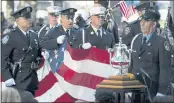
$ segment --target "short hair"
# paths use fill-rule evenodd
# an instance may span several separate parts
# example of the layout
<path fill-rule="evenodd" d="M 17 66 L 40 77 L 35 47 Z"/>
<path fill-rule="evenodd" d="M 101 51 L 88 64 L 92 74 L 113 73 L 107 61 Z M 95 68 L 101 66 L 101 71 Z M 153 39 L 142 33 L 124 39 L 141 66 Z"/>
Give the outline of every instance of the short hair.
<path fill-rule="evenodd" d="M 6 87 L 2 92 L 2 102 L 21 102 L 21 98 L 19 93 L 18 90 L 12 87 Z"/>

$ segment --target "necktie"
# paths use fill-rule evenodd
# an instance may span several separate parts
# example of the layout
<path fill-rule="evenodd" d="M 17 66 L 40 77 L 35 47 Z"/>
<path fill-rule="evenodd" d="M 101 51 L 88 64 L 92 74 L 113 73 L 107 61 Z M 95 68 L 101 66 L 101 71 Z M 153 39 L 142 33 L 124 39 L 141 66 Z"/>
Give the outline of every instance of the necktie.
<path fill-rule="evenodd" d="M 146 42 L 147 38 L 145 37 L 143 37 L 142 46 L 141 47 L 141 51 L 142 51 L 146 44 Z"/>
<path fill-rule="evenodd" d="M 69 29 L 67 29 L 66 32 L 69 37 Z"/>
<path fill-rule="evenodd" d="M 100 30 L 97 30 L 98 37 L 102 38 L 101 35 Z"/>
<path fill-rule="evenodd" d="M 30 36 L 28 32 L 26 34 L 27 39 L 29 40 Z"/>
<path fill-rule="evenodd" d="M 69 29 L 67 29 L 66 31 L 66 35 L 69 39 L 70 34 L 69 36 Z"/>

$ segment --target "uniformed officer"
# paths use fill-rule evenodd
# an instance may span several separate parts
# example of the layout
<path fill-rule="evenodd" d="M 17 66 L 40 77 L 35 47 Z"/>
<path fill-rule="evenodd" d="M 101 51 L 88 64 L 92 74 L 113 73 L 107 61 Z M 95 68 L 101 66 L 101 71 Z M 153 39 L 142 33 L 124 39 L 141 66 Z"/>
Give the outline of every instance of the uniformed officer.
<path fill-rule="evenodd" d="M 47 7 L 48 17 L 48 23 L 50 24 L 45 25 L 39 30 L 38 35 L 40 41 L 43 37 L 44 36 L 48 33 L 50 29 L 54 27 L 59 25 L 58 22 L 58 17 L 60 13 L 61 9 L 61 7 L 57 6 L 49 6 L 51 7 Z"/>
<path fill-rule="evenodd" d="M 130 66 L 128 70 L 129 72 L 134 74 L 140 82 L 148 86 L 150 92 L 151 98 L 155 97 L 157 93 L 158 97 L 159 96 L 163 94 L 166 94 L 167 92 L 170 80 L 171 66 L 171 61 L 170 56 L 171 56 L 170 52 L 170 48 L 171 48 L 168 41 L 157 34 L 155 30 L 156 29 L 156 25 L 157 23 L 160 18 L 160 14 L 153 9 L 149 10 L 145 10 L 142 15 L 141 18 L 140 22 L 140 26 L 142 33 L 137 35 L 133 38 L 131 47 L 132 49 Z M 142 75 L 145 75 L 146 79 L 147 80 L 142 79 Z M 147 84 L 144 82 L 145 80 L 147 83 Z"/>
<path fill-rule="evenodd" d="M 110 16 L 113 15 L 109 13 L 112 13 L 108 10 L 106 11 L 106 15 L 105 20 L 102 27 L 106 30 L 113 34 L 113 36 L 116 44 L 117 43 L 119 42 L 118 30 L 118 27 L 116 21 L 114 20 L 115 19 Z M 101 5 L 102 6 L 106 8 L 107 10 L 108 8 L 109 2 L 109 0 L 94 0 L 94 5 L 97 6 Z"/>
<path fill-rule="evenodd" d="M 90 26 L 88 26 L 84 31 L 84 35 L 82 32 L 82 38 L 81 36 L 80 40 L 76 40 L 79 42 L 81 39 L 81 42 L 79 46 L 80 48 L 87 49 L 91 48 L 93 46 L 97 48 L 104 49 L 112 48 L 113 47 L 115 43 L 113 35 L 104 29 L 102 26 L 104 22 L 105 14 L 106 9 L 104 7 L 100 6 L 96 7 L 92 7 L 90 10 L 90 16 L 91 22 Z"/>
<path fill-rule="evenodd" d="M 68 41 L 72 47 L 76 47 L 75 46 L 73 43 L 75 40 L 75 36 L 74 36 L 76 33 L 75 29 L 73 29 L 73 20 L 75 13 L 78 10 L 74 8 L 64 8 L 64 10 L 63 8 L 61 12 L 60 10 L 61 14 L 61 19 L 60 17 L 61 25 L 57 27 L 56 27 L 52 30 L 45 36 L 41 42 L 42 49 L 43 48 L 50 50 L 48 49 L 54 49 L 58 48 L 58 45 L 63 43 L 66 37 Z"/>
<path fill-rule="evenodd" d="M 17 22 L 17 27 L 13 30 L 8 33 L 3 35 L 1 41 L 2 45 L 2 56 L 1 60 L 2 68 L 2 78 L 5 83 L 6 86 L 14 86 L 18 89 L 21 90 L 25 90 L 31 92 L 34 96 L 35 91 L 38 87 L 38 80 L 36 71 L 38 62 L 38 58 L 40 54 L 39 49 L 38 39 L 37 34 L 36 34 L 32 31 L 27 30 L 30 28 L 31 24 L 31 17 L 32 7 L 28 6 L 18 10 L 11 14 L 15 19 L 16 24 Z"/>
<path fill-rule="evenodd" d="M 134 21 L 128 25 L 126 25 L 128 26 L 124 28 L 122 36 L 123 36 L 122 39 L 123 43 L 127 45 L 128 47 L 129 48 L 130 48 L 131 42 L 134 36 L 137 34 L 141 33 L 140 26 L 140 21 L 138 20 L 136 20 Z M 153 2 L 147 2 L 143 3 L 135 7 L 135 8 L 138 12 L 139 18 L 142 14 L 142 11 L 146 9 L 148 10 L 149 9 L 155 5 L 155 3 Z"/>

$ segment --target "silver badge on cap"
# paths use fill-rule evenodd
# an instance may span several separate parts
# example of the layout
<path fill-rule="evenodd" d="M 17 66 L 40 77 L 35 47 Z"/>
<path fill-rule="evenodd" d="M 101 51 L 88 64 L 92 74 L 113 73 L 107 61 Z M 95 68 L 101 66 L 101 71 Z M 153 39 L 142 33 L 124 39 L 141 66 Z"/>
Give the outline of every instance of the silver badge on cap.
<path fill-rule="evenodd" d="M 70 9 L 70 13 L 73 13 L 75 11 L 72 9 Z"/>
<path fill-rule="evenodd" d="M 7 34 L 4 38 L 3 36 L 2 42 L 4 45 L 8 42 L 9 38 L 9 36 Z"/>
<path fill-rule="evenodd" d="M 30 8 L 28 6 L 27 8 L 27 12 L 30 12 Z"/>
<path fill-rule="evenodd" d="M 154 5 L 154 3 L 152 2 L 150 2 L 150 7 L 153 7 Z"/>

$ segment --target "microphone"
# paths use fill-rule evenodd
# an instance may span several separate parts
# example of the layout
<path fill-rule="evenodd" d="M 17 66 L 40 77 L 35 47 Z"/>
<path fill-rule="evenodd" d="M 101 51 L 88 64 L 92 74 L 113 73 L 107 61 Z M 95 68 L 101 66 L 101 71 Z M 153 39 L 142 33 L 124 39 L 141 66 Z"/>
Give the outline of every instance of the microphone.
<path fill-rule="evenodd" d="M 145 69 L 140 68 L 140 71 L 146 76 L 150 79 L 151 79 L 151 78 L 146 71 L 143 70 Z"/>
<path fill-rule="evenodd" d="M 151 88 L 152 80 L 148 74 L 149 73 L 145 72 L 141 67 L 140 70 L 143 74 L 142 77 L 145 84 L 145 85 L 148 86 L 146 80 L 145 76 L 147 76 L 151 81 L 150 86 L 148 89 L 148 87 L 147 87 L 147 91 L 148 97 L 150 102 L 152 102 L 151 93 L 150 95 L 150 90 L 149 89 L 150 87 Z"/>

